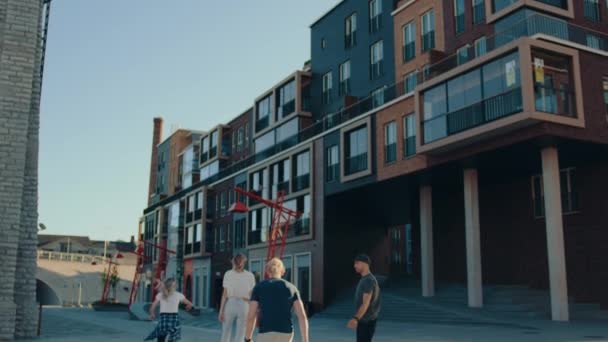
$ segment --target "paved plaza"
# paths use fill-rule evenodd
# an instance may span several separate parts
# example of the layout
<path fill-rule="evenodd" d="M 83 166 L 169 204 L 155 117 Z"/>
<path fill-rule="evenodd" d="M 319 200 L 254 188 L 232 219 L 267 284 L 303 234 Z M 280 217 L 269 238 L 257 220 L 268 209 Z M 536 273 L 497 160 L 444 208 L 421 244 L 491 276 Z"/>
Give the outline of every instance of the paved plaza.
<path fill-rule="evenodd" d="M 608 341 L 608 326 L 603 322 L 556 323 L 549 321 L 531 321 L 523 320 L 518 324 L 504 325 L 482 324 L 458 324 L 450 325 L 426 323 L 411 323 L 379 322 L 378 332 L 374 341 L 382 342 L 395 341 L 426 341 L 430 342 L 465 341 L 515 341 L 519 342 L 534 341 Z M 97 312 L 86 309 L 45 308 L 43 314 L 42 334 L 40 341 L 53 342 L 87 341 L 91 342 L 104 341 L 140 341 L 154 328 L 154 323 L 129 320 L 127 313 Z M 198 317 L 186 320 L 184 324 L 182 341 L 220 341 L 220 328 L 214 313 L 205 313 Z M 354 341 L 353 333 L 345 328 L 345 320 L 325 318 L 312 318 L 311 323 L 311 341 Z"/>

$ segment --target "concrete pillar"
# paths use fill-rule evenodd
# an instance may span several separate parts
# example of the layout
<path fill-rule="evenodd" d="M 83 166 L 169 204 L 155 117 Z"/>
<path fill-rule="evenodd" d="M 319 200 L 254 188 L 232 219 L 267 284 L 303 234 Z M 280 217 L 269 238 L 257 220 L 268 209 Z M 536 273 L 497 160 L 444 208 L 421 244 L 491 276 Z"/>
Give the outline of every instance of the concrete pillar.
<path fill-rule="evenodd" d="M 569 321 L 569 315 L 567 281 L 562 214 L 558 150 L 554 147 L 548 147 L 541 150 L 542 164 L 542 172 L 544 195 L 546 230 L 549 272 L 552 318 L 555 321 Z"/>
<path fill-rule="evenodd" d="M 480 235 L 479 210 L 478 187 L 478 177 L 476 169 L 464 169 L 464 191 L 465 213 L 466 246 L 467 268 L 468 302 L 469 307 L 480 308 L 483 306 L 482 267 L 481 266 Z"/>
<path fill-rule="evenodd" d="M 434 268 L 433 245 L 432 203 L 432 188 L 428 185 L 423 185 L 420 189 L 420 203 L 421 255 L 422 290 L 423 297 L 431 297 L 435 295 L 434 280 Z"/>

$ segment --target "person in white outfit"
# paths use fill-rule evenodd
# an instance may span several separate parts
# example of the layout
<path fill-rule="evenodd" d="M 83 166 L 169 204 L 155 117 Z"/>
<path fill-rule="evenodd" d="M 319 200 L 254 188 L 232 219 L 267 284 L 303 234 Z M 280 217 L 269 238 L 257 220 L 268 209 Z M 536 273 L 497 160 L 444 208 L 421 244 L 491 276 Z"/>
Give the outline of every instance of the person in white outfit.
<path fill-rule="evenodd" d="M 244 268 L 247 260 L 246 256 L 242 254 L 238 254 L 232 259 L 233 269 L 226 272 L 223 279 L 223 292 L 218 319 L 223 323 L 221 342 L 231 342 L 232 331 L 234 323 L 236 319 L 235 341 L 240 342 L 244 340 L 245 332 L 245 328 L 251 292 L 255 285 L 255 276 Z"/>

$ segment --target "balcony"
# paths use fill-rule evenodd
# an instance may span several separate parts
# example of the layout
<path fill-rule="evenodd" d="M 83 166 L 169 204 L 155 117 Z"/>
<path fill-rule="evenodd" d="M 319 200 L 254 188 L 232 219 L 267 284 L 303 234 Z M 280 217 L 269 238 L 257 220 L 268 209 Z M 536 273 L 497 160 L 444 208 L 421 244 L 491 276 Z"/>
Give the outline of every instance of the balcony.
<path fill-rule="evenodd" d="M 351 175 L 363 171 L 367 170 L 368 166 L 367 163 L 368 159 L 367 157 L 367 153 L 363 153 L 356 156 L 346 158 L 345 165 L 345 175 Z"/>
<path fill-rule="evenodd" d="M 521 112 L 523 108 L 521 88 L 516 88 L 512 90 L 487 99 L 467 107 L 435 117 L 428 119 L 423 122 L 424 138 L 424 143 L 430 143 L 446 137 L 487 123 L 516 113 Z"/>
<path fill-rule="evenodd" d="M 293 192 L 296 192 L 309 188 L 310 184 L 310 174 L 304 174 L 306 175 L 301 175 L 294 178 L 293 181 Z"/>
<path fill-rule="evenodd" d="M 415 57 L 415 42 L 411 42 L 407 43 L 402 47 L 403 51 L 403 58 L 404 62 L 407 62 L 411 60 Z"/>

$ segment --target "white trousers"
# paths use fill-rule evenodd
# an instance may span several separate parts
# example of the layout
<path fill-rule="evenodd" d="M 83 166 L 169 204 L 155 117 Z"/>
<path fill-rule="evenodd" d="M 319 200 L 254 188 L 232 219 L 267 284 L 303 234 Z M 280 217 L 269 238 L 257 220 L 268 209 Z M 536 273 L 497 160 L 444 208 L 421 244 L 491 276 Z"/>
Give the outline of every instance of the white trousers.
<path fill-rule="evenodd" d="M 221 342 L 233 342 L 231 341 L 233 325 L 236 320 L 235 341 L 238 342 L 244 341 L 247 315 L 249 308 L 249 303 L 242 299 L 238 298 L 229 298 L 225 304 L 224 313 L 224 320 L 222 328 L 222 333 Z"/>

